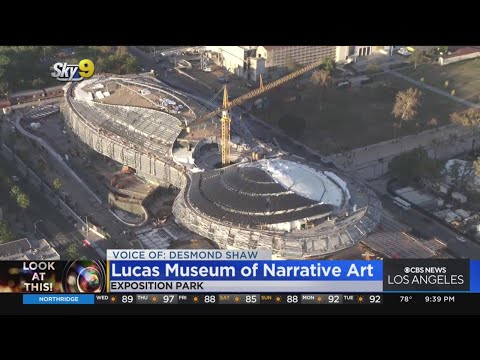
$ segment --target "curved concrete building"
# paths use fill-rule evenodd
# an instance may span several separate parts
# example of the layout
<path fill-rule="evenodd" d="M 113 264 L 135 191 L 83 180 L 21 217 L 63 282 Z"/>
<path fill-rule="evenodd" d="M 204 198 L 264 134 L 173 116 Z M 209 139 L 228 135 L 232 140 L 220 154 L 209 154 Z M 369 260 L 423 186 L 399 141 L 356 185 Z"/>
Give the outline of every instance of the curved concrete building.
<path fill-rule="evenodd" d="M 129 84 L 147 88 L 153 92 L 158 91 L 190 109 L 188 113 L 194 113 L 187 100 L 167 91 L 152 80 L 138 77 L 132 78 L 97 79 L 90 82 L 84 81 L 79 89 L 72 85 L 66 92 L 67 106 L 62 109 L 68 125 L 79 138 L 93 149 L 123 164 L 136 169 L 137 173 L 152 182 L 162 185 L 174 185 L 181 190 L 173 205 L 173 213 L 177 222 L 198 234 L 215 241 L 219 246 L 247 249 L 263 248 L 272 250 L 275 255 L 284 258 L 302 258 L 326 255 L 346 248 L 358 242 L 374 229 L 380 220 L 381 206 L 375 194 L 362 184 L 348 175 L 320 164 L 304 163 L 289 157 L 275 157 L 254 162 L 244 162 L 221 169 L 207 170 L 185 166 L 173 159 L 172 148 L 182 129 L 181 115 L 161 110 L 123 105 L 107 105 L 94 100 L 88 89 L 98 87 L 98 82 L 114 82 L 117 88 Z"/>

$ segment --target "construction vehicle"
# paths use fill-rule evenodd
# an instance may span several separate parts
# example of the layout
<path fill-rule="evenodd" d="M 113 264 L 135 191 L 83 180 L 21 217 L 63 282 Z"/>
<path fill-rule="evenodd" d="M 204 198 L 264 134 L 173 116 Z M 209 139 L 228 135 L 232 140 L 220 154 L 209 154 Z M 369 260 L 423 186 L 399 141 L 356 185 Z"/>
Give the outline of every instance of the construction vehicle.
<path fill-rule="evenodd" d="M 262 77 L 260 76 L 260 87 L 230 101 L 228 95 L 227 86 L 225 85 L 223 89 L 223 106 L 199 118 L 198 121 L 202 121 L 207 120 L 222 113 L 221 122 L 221 156 L 222 166 L 230 165 L 230 134 L 231 120 L 229 112 L 235 106 L 240 105 L 249 100 L 267 92 L 268 91 L 293 79 L 323 64 L 325 60 L 316 61 L 298 70 L 284 76 L 268 84 L 264 85 Z"/>
<path fill-rule="evenodd" d="M 122 168 L 121 172 L 124 174 L 129 175 L 133 174 L 135 172 L 134 169 L 126 165 L 125 164 Z"/>

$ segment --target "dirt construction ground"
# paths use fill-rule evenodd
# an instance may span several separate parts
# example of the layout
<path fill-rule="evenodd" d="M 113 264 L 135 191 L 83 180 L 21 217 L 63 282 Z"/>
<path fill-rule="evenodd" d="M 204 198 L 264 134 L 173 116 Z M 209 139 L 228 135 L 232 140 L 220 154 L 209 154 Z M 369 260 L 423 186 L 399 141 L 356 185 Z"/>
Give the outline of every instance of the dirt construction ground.
<path fill-rule="evenodd" d="M 340 89 L 333 85 L 325 89 L 323 93 L 321 89 L 308 82 L 302 91 L 291 85 L 285 85 L 269 92 L 267 96 L 267 105 L 265 109 L 259 110 L 254 110 L 254 114 L 262 118 L 273 125 L 278 126 L 279 119 L 285 116 L 293 116 L 305 119 L 305 129 L 297 134 L 291 134 L 296 139 L 326 154 L 339 151 L 341 147 L 348 146 L 352 148 L 364 146 L 393 138 L 394 134 L 392 110 L 396 93 L 413 86 L 410 82 L 386 74 L 381 74 L 373 78 L 374 82 L 368 85 Z M 396 137 L 419 132 L 432 126 L 427 123 L 433 118 L 437 119 L 438 125 L 443 125 L 449 122 L 449 116 L 452 112 L 464 109 L 463 106 L 443 96 L 422 89 L 423 94 L 422 103 L 416 118 L 409 122 L 403 124 L 401 129 L 396 130 Z"/>

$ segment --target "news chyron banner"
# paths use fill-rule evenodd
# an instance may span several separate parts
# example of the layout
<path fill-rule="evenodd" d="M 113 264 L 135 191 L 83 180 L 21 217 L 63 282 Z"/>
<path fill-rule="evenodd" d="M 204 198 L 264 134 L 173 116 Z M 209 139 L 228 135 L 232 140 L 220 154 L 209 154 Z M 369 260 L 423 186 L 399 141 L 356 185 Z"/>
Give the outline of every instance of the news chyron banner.
<path fill-rule="evenodd" d="M 284 292 L 313 293 L 436 292 L 471 292 L 480 293 L 480 260 L 456 259 L 390 259 L 369 261 L 361 260 L 272 260 L 270 251 L 257 250 L 108 250 L 106 261 L 89 260 L 69 261 L 0 261 L 0 292 L 21 293 L 159 293 L 205 292 L 212 293 L 250 293 Z"/>
<path fill-rule="evenodd" d="M 108 250 L 107 255 L 107 290 L 111 292 L 234 292 L 381 292 L 383 287 L 382 261 L 349 261 L 271 260 L 271 252 L 261 250 L 139 250 Z"/>

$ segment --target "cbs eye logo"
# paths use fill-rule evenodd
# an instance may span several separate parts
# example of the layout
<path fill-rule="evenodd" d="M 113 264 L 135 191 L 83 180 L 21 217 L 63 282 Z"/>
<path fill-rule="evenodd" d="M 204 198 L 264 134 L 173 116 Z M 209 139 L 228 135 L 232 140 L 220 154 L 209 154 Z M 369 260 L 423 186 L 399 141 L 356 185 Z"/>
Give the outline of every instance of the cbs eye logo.
<path fill-rule="evenodd" d="M 88 59 L 82 59 L 78 65 L 72 65 L 65 63 L 55 63 L 52 68 L 53 70 L 51 76 L 62 82 L 74 81 L 77 82 L 91 77 L 94 75 L 95 67 L 92 61 Z"/>

